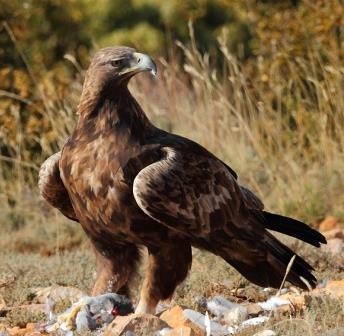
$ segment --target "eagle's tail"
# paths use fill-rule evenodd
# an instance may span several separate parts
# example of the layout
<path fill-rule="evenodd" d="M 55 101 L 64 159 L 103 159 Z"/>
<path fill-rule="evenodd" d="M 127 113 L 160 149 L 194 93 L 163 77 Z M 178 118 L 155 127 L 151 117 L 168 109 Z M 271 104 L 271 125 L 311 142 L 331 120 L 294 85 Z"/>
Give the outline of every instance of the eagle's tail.
<path fill-rule="evenodd" d="M 326 243 L 326 239 L 322 234 L 315 230 L 310 227 L 306 224 L 297 220 L 284 216 L 263 211 L 263 213 L 265 220 L 264 222 L 266 229 L 279 232 L 296 238 L 308 243 L 314 246 L 319 247 L 321 243 Z"/>
<path fill-rule="evenodd" d="M 234 267 L 246 278 L 250 281 L 262 287 L 268 287 L 279 288 L 285 275 L 289 263 L 295 254 L 295 259 L 289 272 L 286 279 L 288 281 L 294 285 L 307 290 L 309 286 L 313 288 L 316 286 L 317 281 L 311 272 L 314 270 L 312 266 L 279 241 L 268 232 L 263 243 L 260 247 L 261 256 L 255 256 L 259 260 L 254 260 L 255 257 L 252 255 L 252 260 L 244 258 L 242 260 L 234 259 L 230 257 L 224 259 Z"/>
<path fill-rule="evenodd" d="M 317 279 L 312 275 L 313 267 L 270 233 L 267 229 L 261 240 L 247 241 L 238 241 L 235 245 L 232 239 L 232 244 L 227 242 L 226 247 L 222 243 L 219 253 L 226 261 L 234 267 L 245 277 L 250 281 L 262 287 L 268 287 L 279 288 L 285 275 L 289 263 L 295 254 L 295 258 L 287 276 L 286 280 L 294 285 L 304 289 L 312 288 L 316 287 Z M 252 216 L 252 221 L 264 222 L 264 226 L 269 229 L 290 235 L 316 246 L 320 246 L 320 243 L 326 243 L 326 239 L 322 235 L 305 224 L 289 218 L 264 212 L 264 218 L 261 216 Z M 241 253 L 239 257 L 235 256 L 234 245 L 241 246 Z"/>

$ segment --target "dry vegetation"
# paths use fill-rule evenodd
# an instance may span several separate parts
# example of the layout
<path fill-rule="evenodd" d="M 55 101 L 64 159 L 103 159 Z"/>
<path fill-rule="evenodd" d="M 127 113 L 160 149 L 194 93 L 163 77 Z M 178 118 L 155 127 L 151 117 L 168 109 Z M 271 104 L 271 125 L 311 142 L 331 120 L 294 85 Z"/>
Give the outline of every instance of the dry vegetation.
<path fill-rule="evenodd" d="M 277 52 L 270 57 L 268 67 L 262 55 L 255 67 L 243 67 L 227 50 L 224 42 L 220 39 L 218 57 L 222 66 L 216 67 L 208 56 L 199 53 L 194 43 L 188 48 L 180 46 L 183 53 L 183 67 L 177 66 L 178 62 L 167 62 L 163 59 L 158 60 L 160 73 L 156 81 L 143 74 L 131 83 L 132 91 L 152 120 L 161 127 L 196 140 L 229 164 L 238 172 L 241 182 L 255 191 L 265 202 L 266 208 L 304 220 L 314 225 L 328 213 L 344 218 L 344 101 L 343 64 L 336 50 L 329 50 L 325 56 L 310 46 L 306 56 L 293 58 L 287 53 Z M 30 288 L 52 284 L 73 285 L 85 290 L 90 289 L 93 280 L 94 262 L 83 233 L 77 224 L 70 222 L 39 199 L 36 185 L 38 164 L 57 149 L 48 139 L 56 136 L 60 147 L 75 125 L 77 104 L 80 93 L 83 74 L 81 69 L 76 80 L 62 84 L 47 75 L 44 81 L 35 80 L 36 100 L 22 103 L 40 105 L 40 118 L 44 118 L 48 132 L 27 141 L 25 132 L 21 130 L 20 115 L 12 108 L 11 122 L 16 122 L 16 143 L 1 137 L 11 151 L 11 159 L 2 158 L 0 169 L 0 292 L 9 305 L 19 306 L 30 300 Z M 219 259 L 195 250 L 195 259 L 190 277 L 177 291 L 175 301 L 194 308 L 196 296 L 229 295 L 232 288 L 243 288 L 248 300 L 258 300 L 260 291 Z M 312 302 L 309 309 L 296 315 L 291 319 L 273 320 L 267 324 L 282 335 L 324 335 L 324 331 L 339 327 L 343 320 L 343 308 L 339 302 L 324 297 L 322 302 Z M 329 278 L 334 279 L 343 278 L 343 270 L 339 262 L 318 251 L 292 241 L 293 246 L 315 264 L 319 279 Z M 13 324 L 32 319 L 31 313 L 12 312 L 7 320 Z M 43 151 L 28 163 L 25 158 L 30 145 L 38 142 Z"/>

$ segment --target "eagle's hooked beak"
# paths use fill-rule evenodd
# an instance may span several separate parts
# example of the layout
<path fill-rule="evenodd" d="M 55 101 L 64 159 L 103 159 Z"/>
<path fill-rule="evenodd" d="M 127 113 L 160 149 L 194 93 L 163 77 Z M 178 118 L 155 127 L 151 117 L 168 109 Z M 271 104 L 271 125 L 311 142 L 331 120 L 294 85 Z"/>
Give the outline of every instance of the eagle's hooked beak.
<path fill-rule="evenodd" d="M 147 55 L 142 53 L 134 52 L 133 54 L 132 52 L 132 57 L 129 62 L 129 66 L 120 73 L 120 75 L 123 75 L 129 73 L 135 74 L 144 71 L 150 71 L 153 76 L 157 76 L 157 68 L 155 62 Z"/>

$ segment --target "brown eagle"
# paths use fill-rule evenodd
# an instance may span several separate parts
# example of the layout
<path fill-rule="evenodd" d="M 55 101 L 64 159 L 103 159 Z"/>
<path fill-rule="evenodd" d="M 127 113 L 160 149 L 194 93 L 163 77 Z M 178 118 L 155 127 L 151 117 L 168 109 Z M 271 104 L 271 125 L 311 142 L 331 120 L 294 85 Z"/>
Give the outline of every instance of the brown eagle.
<path fill-rule="evenodd" d="M 96 255 L 98 271 L 93 291 L 93 296 L 109 291 L 125 294 L 136 267 L 141 247 L 146 247 L 149 255 L 149 263 L 136 312 L 154 312 L 157 302 L 171 297 L 177 285 L 185 279 L 192 263 L 192 246 L 209 251 L 221 257 L 250 281 L 261 286 L 279 287 L 294 252 L 274 237 L 268 230 L 280 232 L 304 241 L 317 247 L 327 242 L 322 235 L 305 224 L 296 220 L 264 211 L 262 202 L 249 190 L 239 185 L 236 173 L 227 165 L 200 145 L 188 139 L 162 130 L 154 126 L 129 91 L 127 86 L 130 78 L 142 71 L 156 72 L 156 65 L 149 56 L 137 52 L 131 48 L 118 46 L 101 49 L 94 56 L 87 72 L 78 109 L 79 117 L 75 130 L 60 152 L 55 154 L 45 161 L 41 168 L 39 182 L 41 193 L 46 200 L 69 218 L 79 222 L 91 241 Z M 300 288 L 315 287 L 316 279 L 311 273 L 313 268 L 304 260 L 297 255 L 286 279 Z"/>

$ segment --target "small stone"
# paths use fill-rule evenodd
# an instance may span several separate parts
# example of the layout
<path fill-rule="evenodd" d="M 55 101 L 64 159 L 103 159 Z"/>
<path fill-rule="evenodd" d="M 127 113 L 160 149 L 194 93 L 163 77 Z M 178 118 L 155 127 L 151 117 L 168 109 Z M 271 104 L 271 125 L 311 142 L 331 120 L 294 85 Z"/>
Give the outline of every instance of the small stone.
<path fill-rule="evenodd" d="M 236 325 L 240 323 L 245 320 L 248 316 L 248 312 L 246 308 L 243 306 L 238 305 L 238 306 L 231 309 L 224 314 L 224 320 L 227 325 Z"/>
<path fill-rule="evenodd" d="M 266 329 L 267 330 L 264 330 L 254 334 L 253 336 L 275 336 L 277 335 L 274 331 Z"/>
<path fill-rule="evenodd" d="M 236 290 L 234 290 L 236 295 L 241 296 L 243 296 L 245 293 L 245 289 L 243 288 L 239 288 Z"/>
<path fill-rule="evenodd" d="M 185 327 L 181 327 L 170 330 L 166 335 L 167 336 L 196 336 L 196 335 L 193 330 L 189 327 L 183 326 Z"/>
<path fill-rule="evenodd" d="M 187 319 L 186 324 L 186 326 L 188 326 L 195 332 L 195 336 L 202 336 L 206 334 L 205 315 L 190 309 L 186 309 L 182 312 Z M 218 323 L 213 321 L 210 321 L 210 325 L 211 335 L 214 336 L 222 336 L 227 334 L 227 330 L 225 327 Z"/>
<path fill-rule="evenodd" d="M 291 305 L 289 304 L 284 304 L 286 305 L 282 305 L 276 308 L 274 311 L 276 314 L 282 314 L 291 313 L 293 309 Z"/>
<path fill-rule="evenodd" d="M 160 316 L 161 319 L 167 323 L 170 327 L 175 328 L 183 326 L 186 320 L 186 319 L 183 313 L 183 309 L 181 306 L 177 305 L 163 312 Z"/>
<path fill-rule="evenodd" d="M 342 299 L 343 301 L 344 299 L 344 280 L 338 280 L 334 281 L 329 281 L 324 289 L 334 296 Z"/>
<path fill-rule="evenodd" d="M 245 328 L 247 327 L 254 326 L 261 324 L 265 322 L 269 319 L 267 316 L 258 316 L 260 317 L 256 317 L 243 321 L 241 325 L 241 326 Z"/>
<path fill-rule="evenodd" d="M 35 323 L 27 323 L 26 325 L 26 329 L 29 330 L 36 330 L 37 328 L 37 324 Z"/>
<path fill-rule="evenodd" d="M 331 216 L 327 216 L 319 225 L 319 231 L 323 233 L 330 230 L 338 228 L 340 228 L 339 220 L 336 218 Z"/>
<path fill-rule="evenodd" d="M 8 329 L 8 332 L 10 336 L 24 336 L 28 331 L 27 332 L 26 328 L 20 328 L 16 326 L 15 327 Z"/>
<path fill-rule="evenodd" d="M 170 327 L 166 327 L 162 329 L 157 332 L 156 336 L 164 336 L 168 335 L 168 334 L 172 329 Z"/>
<path fill-rule="evenodd" d="M 234 281 L 226 279 L 222 282 L 223 286 L 224 286 L 229 289 L 233 288 L 235 284 L 234 285 Z"/>
<path fill-rule="evenodd" d="M 163 302 L 159 302 L 157 306 L 155 311 L 155 315 L 159 316 L 160 315 L 165 311 L 171 308 L 172 306 L 173 305 Z"/>
<path fill-rule="evenodd" d="M 129 333 L 131 333 L 137 336 L 155 336 L 158 332 L 164 328 L 168 327 L 167 323 L 159 318 L 153 315 L 147 314 L 133 314 L 126 316 L 117 316 L 114 321 L 109 324 L 105 330 L 104 336 L 123 336 Z"/>
<path fill-rule="evenodd" d="M 237 304 L 230 301 L 226 299 L 221 296 L 216 296 L 211 300 L 207 302 L 207 309 L 214 315 L 219 318 L 221 318 L 230 310 L 240 305 Z"/>
<path fill-rule="evenodd" d="M 205 317 L 206 316 L 198 312 L 188 309 L 183 310 L 181 306 L 176 306 L 162 313 L 160 317 L 163 320 L 171 327 L 175 329 L 183 327 L 187 327 L 191 329 L 195 336 L 202 336 L 206 335 Z M 210 325 L 211 331 L 213 336 L 220 335 L 226 335 L 226 329 L 221 325 L 213 321 L 210 321 Z"/>
<path fill-rule="evenodd" d="M 317 288 L 312 291 L 313 294 L 320 294 L 325 293 L 330 295 L 335 298 L 342 300 L 344 303 L 344 280 L 335 280 L 331 281 L 328 281 L 325 287 L 321 288 Z"/>
<path fill-rule="evenodd" d="M 297 294 L 290 292 L 291 293 L 287 293 L 280 296 L 280 298 L 289 302 L 293 305 L 292 306 L 299 310 L 306 306 L 306 295 L 304 294 Z"/>
<path fill-rule="evenodd" d="M 343 230 L 340 228 L 337 228 L 323 232 L 323 234 L 327 240 L 333 239 L 335 238 L 344 239 L 344 230 Z"/>
<path fill-rule="evenodd" d="M 335 256 L 335 255 L 339 255 L 344 249 L 344 243 L 343 239 L 337 238 L 333 238 L 335 239 L 330 239 L 328 240 L 326 245 L 322 245 L 321 248 L 321 249 L 323 252 L 331 254 Z"/>
<path fill-rule="evenodd" d="M 274 296 L 267 300 L 268 301 L 258 303 L 259 306 L 265 310 L 269 311 L 274 310 L 279 307 L 285 305 L 289 305 L 290 302 L 287 300 L 281 297 Z"/>
<path fill-rule="evenodd" d="M 258 316 L 264 311 L 262 307 L 255 303 L 251 303 L 253 304 L 249 304 L 246 306 L 247 312 L 250 317 L 254 317 Z"/>

